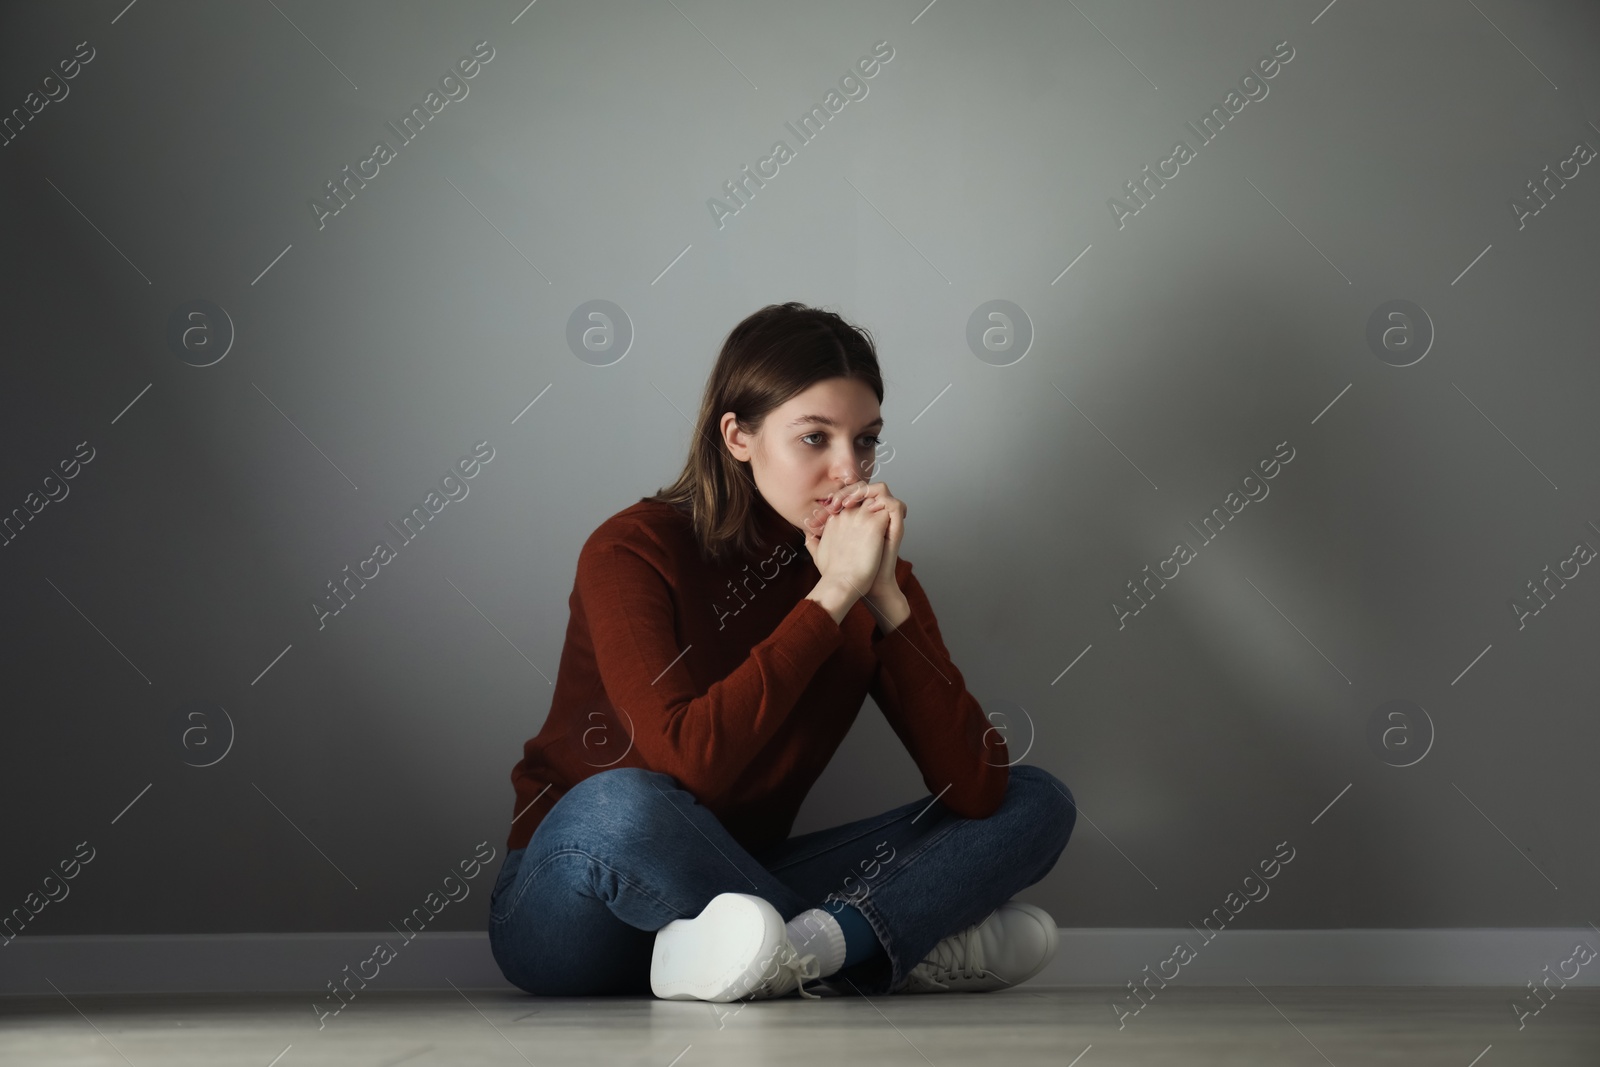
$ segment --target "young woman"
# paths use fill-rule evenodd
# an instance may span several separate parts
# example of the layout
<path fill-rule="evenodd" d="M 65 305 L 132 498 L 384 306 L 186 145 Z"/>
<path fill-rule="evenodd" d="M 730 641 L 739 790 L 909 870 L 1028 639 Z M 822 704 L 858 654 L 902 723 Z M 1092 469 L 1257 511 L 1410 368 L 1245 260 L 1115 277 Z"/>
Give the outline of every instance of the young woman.
<path fill-rule="evenodd" d="M 872 338 L 833 313 L 792 302 L 761 308 L 729 333 L 705 389 L 687 463 L 675 484 L 608 517 L 581 548 L 551 709 L 514 769 L 515 814 L 490 904 L 490 946 L 507 980 L 536 996 L 636 993 L 720 1002 L 812 993 L 803 983 L 818 977 L 836 993 L 987 991 L 1022 982 L 1046 966 L 1057 947 L 1057 926 L 1044 910 L 1009 899 L 1050 872 L 1069 839 L 1077 815 L 1069 789 L 1040 767 L 1009 765 L 1005 742 L 963 685 L 911 563 L 898 557 L 907 509 L 873 474 L 883 388 Z M 931 793 L 892 810 L 834 828 L 788 837 L 801 803 L 845 736 L 869 693 L 909 752 Z"/>

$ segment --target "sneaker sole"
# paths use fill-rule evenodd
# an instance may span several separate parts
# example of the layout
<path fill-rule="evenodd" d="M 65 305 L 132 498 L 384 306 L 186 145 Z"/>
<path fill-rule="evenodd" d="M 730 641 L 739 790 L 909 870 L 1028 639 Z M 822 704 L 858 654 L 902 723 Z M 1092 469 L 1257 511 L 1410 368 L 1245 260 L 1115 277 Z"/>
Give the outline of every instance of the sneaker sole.
<path fill-rule="evenodd" d="M 655 996 L 662 999 L 730 1002 L 746 995 L 762 981 L 761 962 L 781 948 L 786 932 L 782 917 L 768 901 L 750 894 L 723 893 L 713 898 L 696 918 L 674 920 L 656 932 L 652 957 L 651 986 Z"/>

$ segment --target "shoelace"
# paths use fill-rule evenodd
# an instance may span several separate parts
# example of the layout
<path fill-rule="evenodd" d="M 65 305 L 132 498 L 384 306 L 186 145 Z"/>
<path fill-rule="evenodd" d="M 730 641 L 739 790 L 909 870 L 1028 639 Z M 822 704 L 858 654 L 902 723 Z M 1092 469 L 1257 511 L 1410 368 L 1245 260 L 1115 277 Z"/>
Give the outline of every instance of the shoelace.
<path fill-rule="evenodd" d="M 822 999 L 819 995 L 806 991 L 804 982 L 820 978 L 820 963 L 814 954 L 797 955 L 790 946 L 785 946 L 788 950 L 777 962 L 778 971 L 759 986 L 755 992 L 765 992 L 779 984 L 781 975 L 786 971 L 795 976 L 797 988 L 802 997 L 813 999 Z"/>
<path fill-rule="evenodd" d="M 985 960 L 979 930 L 981 921 L 953 936 L 942 939 L 915 969 L 923 977 L 937 984 L 944 984 L 935 976 L 977 978 L 985 971 Z"/>

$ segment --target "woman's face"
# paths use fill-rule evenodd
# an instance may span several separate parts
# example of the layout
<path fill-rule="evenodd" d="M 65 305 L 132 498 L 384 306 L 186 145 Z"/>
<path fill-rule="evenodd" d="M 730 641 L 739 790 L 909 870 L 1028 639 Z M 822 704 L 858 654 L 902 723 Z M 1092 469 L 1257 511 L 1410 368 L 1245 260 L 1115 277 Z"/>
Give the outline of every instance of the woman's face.
<path fill-rule="evenodd" d="M 871 478 L 879 433 L 883 424 L 876 395 L 863 381 L 847 378 L 833 378 L 816 383 L 768 414 L 759 433 L 746 434 L 739 430 L 733 412 L 723 413 L 721 427 L 726 444 L 735 459 L 751 464 L 753 480 L 768 505 L 798 528 L 819 509 L 820 501 L 840 489 Z"/>

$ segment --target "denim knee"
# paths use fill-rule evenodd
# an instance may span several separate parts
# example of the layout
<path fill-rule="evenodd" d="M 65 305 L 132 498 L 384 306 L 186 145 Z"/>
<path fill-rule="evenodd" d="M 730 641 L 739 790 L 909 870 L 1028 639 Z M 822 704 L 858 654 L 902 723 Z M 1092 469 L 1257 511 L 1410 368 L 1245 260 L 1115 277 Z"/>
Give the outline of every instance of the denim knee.
<path fill-rule="evenodd" d="M 680 818 L 669 810 L 671 802 L 663 795 L 679 788 L 676 779 L 664 773 L 632 767 L 603 770 L 587 777 L 568 790 L 539 826 L 542 837 L 563 841 L 582 841 L 587 848 L 602 852 L 612 849 L 628 849 L 653 838 L 658 820 Z"/>
<path fill-rule="evenodd" d="M 1037 809 L 1040 823 L 1056 829 L 1060 847 L 1064 848 L 1074 829 L 1077 814 L 1075 801 L 1069 788 L 1054 775 L 1043 768 L 1032 765 L 1015 765 L 1009 769 L 1008 796 L 1014 788 L 1030 807 Z"/>
<path fill-rule="evenodd" d="M 582 794 L 586 803 L 625 803 L 639 795 L 650 796 L 662 789 L 678 789 L 678 783 L 672 776 L 644 768 L 624 767 L 598 771 L 578 783 L 566 792 L 562 798 Z"/>

